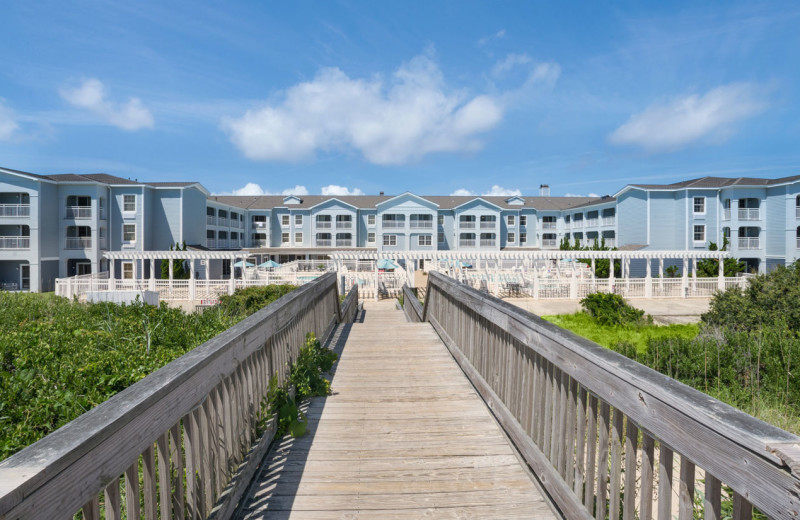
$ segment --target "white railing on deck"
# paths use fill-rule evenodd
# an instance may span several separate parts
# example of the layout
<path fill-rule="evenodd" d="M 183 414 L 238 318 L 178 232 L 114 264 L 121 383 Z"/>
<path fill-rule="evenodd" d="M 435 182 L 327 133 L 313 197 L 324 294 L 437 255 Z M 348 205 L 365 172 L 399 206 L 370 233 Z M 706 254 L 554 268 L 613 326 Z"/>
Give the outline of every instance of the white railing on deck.
<path fill-rule="evenodd" d="M 30 237 L 10 236 L 0 236 L 0 249 L 7 250 L 26 249 L 30 249 Z"/>
<path fill-rule="evenodd" d="M 207 215 L 207 224 L 210 225 L 214 225 L 216 220 L 216 217 L 213 215 Z"/>
<path fill-rule="evenodd" d="M 759 208 L 738 208 L 738 220 L 760 220 L 760 215 Z"/>
<path fill-rule="evenodd" d="M 738 248 L 744 250 L 748 250 L 759 249 L 759 237 L 739 237 L 738 242 Z"/>
<path fill-rule="evenodd" d="M 475 221 L 460 221 L 459 226 L 460 228 L 465 229 L 475 229 L 476 225 Z"/>
<path fill-rule="evenodd" d="M 613 226 L 615 222 L 615 217 L 603 217 L 602 222 L 604 226 Z"/>
<path fill-rule="evenodd" d="M 543 222 L 542 225 L 542 229 L 556 229 L 557 227 L 557 223 L 555 222 Z"/>
<path fill-rule="evenodd" d="M 0 217 L 6 217 L 10 218 L 15 217 L 30 217 L 30 204 L 0 204 Z"/>
<path fill-rule="evenodd" d="M 65 249 L 88 249 L 92 247 L 92 237 L 66 237 Z"/>
<path fill-rule="evenodd" d="M 92 208 L 84 206 L 66 206 L 66 219 L 90 219 L 92 215 Z"/>
<path fill-rule="evenodd" d="M 557 247 L 558 244 L 556 239 L 542 239 L 542 247 L 545 248 L 553 248 Z"/>

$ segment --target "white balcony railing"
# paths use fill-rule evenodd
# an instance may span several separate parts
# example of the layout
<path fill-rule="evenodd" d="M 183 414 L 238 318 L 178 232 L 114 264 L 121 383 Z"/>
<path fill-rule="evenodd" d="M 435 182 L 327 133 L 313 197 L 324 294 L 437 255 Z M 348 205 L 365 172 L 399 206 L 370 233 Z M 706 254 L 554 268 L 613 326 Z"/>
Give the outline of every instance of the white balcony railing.
<path fill-rule="evenodd" d="M 731 219 L 731 209 L 729 208 L 724 208 L 723 213 L 722 219 L 727 221 Z"/>
<path fill-rule="evenodd" d="M 20 236 L 15 237 L 11 236 L 4 236 L 0 238 L 0 250 L 9 250 L 26 249 L 30 249 L 30 237 Z"/>
<path fill-rule="evenodd" d="M 577 220 L 572 222 L 572 228 L 582 228 L 583 226 L 583 220 Z"/>
<path fill-rule="evenodd" d="M 545 229 L 556 229 L 557 225 L 557 223 L 555 222 L 543 222 L 542 224 L 542 228 Z"/>
<path fill-rule="evenodd" d="M 217 239 L 216 247 L 219 249 L 226 248 L 228 247 L 228 239 Z"/>
<path fill-rule="evenodd" d="M 797 238 L 796 241 L 797 241 L 796 246 L 799 250 L 800 248 L 800 238 Z"/>
<path fill-rule="evenodd" d="M 738 220 L 747 220 L 751 221 L 760 219 L 760 215 L 759 208 L 738 208 Z"/>
<path fill-rule="evenodd" d="M 228 225 L 228 219 L 224 217 L 218 217 L 217 225 L 223 227 L 227 227 Z"/>
<path fill-rule="evenodd" d="M 261 248 L 268 247 L 268 241 L 265 239 L 252 239 L 251 242 L 252 246 L 250 247 Z"/>
<path fill-rule="evenodd" d="M 590 227 L 597 226 L 598 224 L 598 220 L 597 218 L 594 218 L 590 219 L 586 219 L 585 221 L 585 225 L 586 227 Z"/>
<path fill-rule="evenodd" d="M 267 222 L 265 221 L 252 221 L 252 227 L 256 229 L 265 229 L 267 226 Z"/>
<path fill-rule="evenodd" d="M 336 225 L 337 229 L 352 229 L 352 221 L 337 221 Z"/>
<path fill-rule="evenodd" d="M 337 239 L 336 242 L 336 247 L 352 247 L 352 241 L 351 239 L 343 240 Z"/>
<path fill-rule="evenodd" d="M 30 204 L 0 204 L 0 217 L 30 217 Z"/>
<path fill-rule="evenodd" d="M 460 240 L 459 241 L 459 246 L 462 247 L 475 247 L 476 241 L 473 239 L 462 239 Z"/>
<path fill-rule="evenodd" d="M 412 219 L 410 222 L 410 227 L 413 229 L 432 229 L 433 225 L 433 220 L 416 220 Z"/>
<path fill-rule="evenodd" d="M 214 225 L 216 221 L 216 217 L 213 215 L 208 215 L 207 213 L 207 225 Z"/>
<path fill-rule="evenodd" d="M 480 224 L 480 228 L 483 229 L 492 229 L 496 228 L 497 221 L 481 221 Z"/>
<path fill-rule="evenodd" d="M 476 227 L 476 222 L 474 221 L 460 221 L 459 226 L 460 228 L 465 229 L 475 229 Z"/>
<path fill-rule="evenodd" d="M 92 247 L 92 237 L 66 237 L 66 242 L 65 249 L 88 249 Z"/>
<path fill-rule="evenodd" d="M 405 221 L 403 220 L 385 220 L 381 223 L 383 224 L 383 228 L 404 228 L 405 226 Z"/>
<path fill-rule="evenodd" d="M 738 245 L 740 250 L 748 250 L 759 249 L 759 237 L 740 237 L 738 240 Z"/>
<path fill-rule="evenodd" d="M 542 247 L 545 248 L 555 248 L 557 245 L 557 240 L 555 239 L 543 239 L 542 242 Z"/>
<path fill-rule="evenodd" d="M 102 237 L 98 239 L 98 245 L 99 249 L 104 250 L 108 250 L 108 242 L 107 238 L 103 237 Z"/>
<path fill-rule="evenodd" d="M 92 215 L 92 211 L 91 207 L 81 206 L 66 206 L 66 219 L 90 219 Z"/>
<path fill-rule="evenodd" d="M 320 229 L 328 229 L 332 228 L 332 222 L 330 221 L 316 221 L 316 227 Z"/>
<path fill-rule="evenodd" d="M 604 226 L 613 226 L 615 223 L 615 217 L 603 217 L 602 222 Z"/>
<path fill-rule="evenodd" d="M 332 243 L 332 240 L 328 239 L 319 239 L 317 240 L 316 241 L 316 247 L 330 247 Z"/>
<path fill-rule="evenodd" d="M 483 247 L 492 247 L 496 246 L 496 239 L 481 239 L 480 242 L 480 246 Z"/>
<path fill-rule="evenodd" d="M 615 238 L 605 238 L 605 246 L 611 248 L 615 247 Z"/>
<path fill-rule="evenodd" d="M 800 218 L 800 206 L 797 206 L 796 209 L 796 218 Z"/>

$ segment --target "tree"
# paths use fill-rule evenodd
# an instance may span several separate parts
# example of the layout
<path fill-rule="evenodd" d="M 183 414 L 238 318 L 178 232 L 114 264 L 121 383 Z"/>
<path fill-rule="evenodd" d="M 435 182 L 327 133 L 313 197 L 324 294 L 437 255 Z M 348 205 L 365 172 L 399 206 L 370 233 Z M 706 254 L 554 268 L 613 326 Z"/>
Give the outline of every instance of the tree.
<path fill-rule="evenodd" d="M 719 273 L 719 261 L 715 259 L 704 259 L 697 262 L 697 277 L 716 277 Z M 745 264 L 739 260 L 734 258 L 725 258 L 723 264 L 723 272 L 725 277 L 734 277 L 738 273 L 744 272 L 745 268 Z M 720 251 L 726 251 L 729 244 L 727 237 L 723 237 L 723 243 Z M 710 251 L 717 251 L 719 246 L 714 242 L 710 242 L 708 249 Z"/>
<path fill-rule="evenodd" d="M 173 279 L 189 279 L 191 273 L 186 271 L 184 267 L 184 260 L 176 259 L 172 261 L 173 263 Z M 169 260 L 164 259 L 161 263 L 161 279 L 169 279 Z M 170 251 L 186 251 L 187 249 L 185 240 L 182 245 L 177 243 L 174 246 L 170 244 Z"/>
<path fill-rule="evenodd" d="M 560 250 L 571 251 L 603 251 L 616 250 L 616 248 L 610 248 L 606 246 L 605 238 L 601 237 L 599 241 L 596 237 L 591 246 L 581 246 L 578 238 L 574 238 L 574 244 L 570 244 L 569 240 L 565 236 L 560 243 Z M 609 278 L 610 263 L 610 259 L 595 259 L 595 276 L 598 278 Z M 615 277 L 621 276 L 621 264 L 614 260 L 614 269 Z M 591 259 L 579 259 L 577 260 L 591 267 L 592 262 Z"/>

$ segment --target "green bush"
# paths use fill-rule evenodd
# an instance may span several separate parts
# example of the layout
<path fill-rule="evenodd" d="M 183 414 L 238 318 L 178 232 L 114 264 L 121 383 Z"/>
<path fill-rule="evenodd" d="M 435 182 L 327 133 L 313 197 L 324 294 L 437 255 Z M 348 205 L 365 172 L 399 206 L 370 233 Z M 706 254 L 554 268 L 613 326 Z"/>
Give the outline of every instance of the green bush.
<path fill-rule="evenodd" d="M 265 286 L 251 287 L 235 291 L 233 295 L 224 295 L 220 297 L 220 307 L 223 312 L 234 315 L 249 315 L 259 310 L 265 306 L 297 288 L 296 286 L 290 285 L 269 285 Z"/>
<path fill-rule="evenodd" d="M 608 293 L 592 293 L 583 298 L 580 302 L 585 311 L 597 321 L 600 325 L 628 325 L 633 326 L 645 324 L 644 311 L 635 308 L 631 306 L 619 295 Z"/>

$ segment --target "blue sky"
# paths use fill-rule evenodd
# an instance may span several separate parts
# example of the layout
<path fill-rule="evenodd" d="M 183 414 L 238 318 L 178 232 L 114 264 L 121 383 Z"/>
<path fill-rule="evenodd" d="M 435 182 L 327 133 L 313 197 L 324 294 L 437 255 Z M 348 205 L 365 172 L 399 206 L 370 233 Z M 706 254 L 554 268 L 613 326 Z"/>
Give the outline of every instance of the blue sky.
<path fill-rule="evenodd" d="M 538 192 L 540 183 L 550 183 L 553 195 L 613 193 L 629 182 L 671 182 L 702 175 L 773 177 L 800 174 L 800 6 L 796 3 L 720 2 L 609 3 L 593 2 L 215 2 L 1 2 L 4 32 L 0 52 L 0 166 L 41 173 L 107 173 L 144 180 L 197 180 L 214 193 L 398 193 L 407 190 L 422 194 Z"/>

